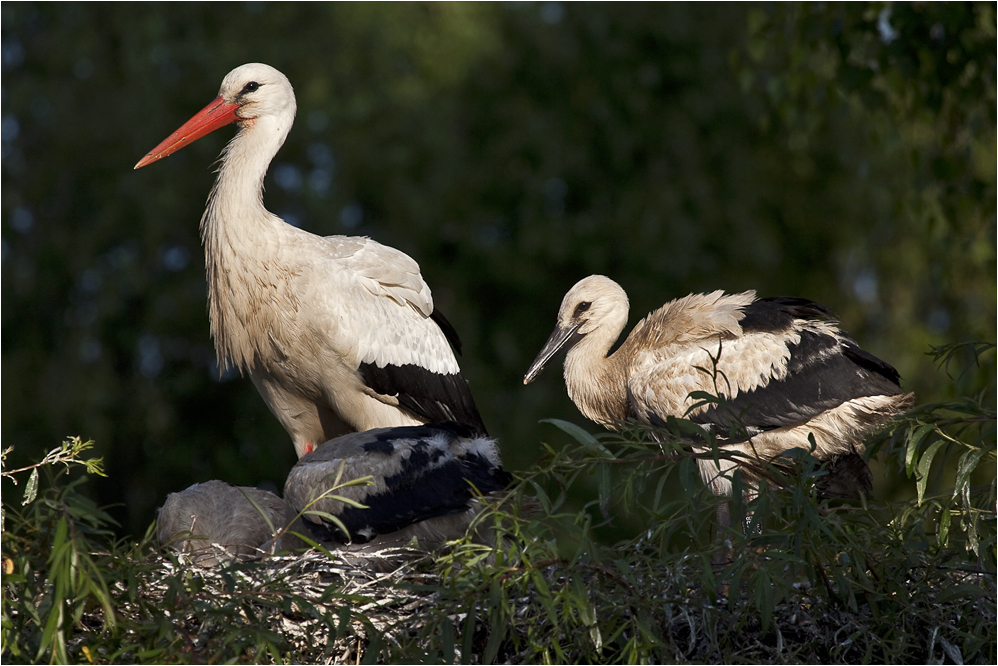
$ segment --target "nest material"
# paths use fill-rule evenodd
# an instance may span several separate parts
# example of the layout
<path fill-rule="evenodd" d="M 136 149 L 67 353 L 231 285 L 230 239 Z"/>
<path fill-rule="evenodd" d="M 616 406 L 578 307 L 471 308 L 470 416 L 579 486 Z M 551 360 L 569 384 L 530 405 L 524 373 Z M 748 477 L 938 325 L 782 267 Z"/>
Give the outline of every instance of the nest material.
<path fill-rule="evenodd" d="M 330 664 L 388 661 L 419 653 L 438 661 L 443 654 L 463 663 L 481 663 L 493 633 L 500 633 L 500 645 L 490 658 L 500 663 L 529 663 L 537 661 L 539 643 L 559 642 L 566 661 L 593 659 L 593 627 L 580 627 L 558 600 L 556 590 L 582 586 L 597 612 L 595 626 L 608 637 L 614 626 L 626 628 L 599 653 L 609 663 L 626 657 L 618 651 L 633 626 L 643 625 L 655 633 L 658 646 L 653 649 L 655 659 L 669 662 L 850 663 L 862 658 L 862 640 L 851 646 L 856 637 L 876 631 L 879 621 L 869 607 L 849 608 L 826 597 L 806 583 L 794 584 L 795 592 L 774 604 L 768 622 L 762 623 L 752 589 L 703 589 L 697 586 L 699 558 L 686 558 L 670 571 L 648 565 L 629 569 L 636 576 L 627 583 L 613 566 L 558 562 L 534 570 L 546 580 L 543 591 L 533 584 L 511 586 L 513 613 L 503 626 L 489 626 L 491 596 L 472 591 L 461 598 L 438 573 L 431 556 L 401 548 L 355 555 L 313 550 L 297 555 L 273 556 L 253 561 L 232 560 L 225 566 L 204 569 L 182 557 L 163 558 L 141 578 L 137 596 L 119 584 L 117 613 L 130 616 L 136 625 L 150 624 L 150 608 L 169 617 L 170 631 L 180 638 L 168 647 L 169 661 L 216 661 L 220 656 L 235 661 L 285 661 Z M 918 617 L 911 616 L 909 636 L 923 645 L 914 649 L 926 659 L 960 661 L 960 650 L 951 630 L 929 638 Z M 935 583 L 989 585 L 979 575 L 950 573 Z M 960 611 L 995 615 L 988 595 Z M 98 632 L 103 622 L 98 612 L 85 616 L 83 625 Z M 454 630 L 450 652 L 443 647 L 440 630 L 446 624 Z M 268 655 L 254 637 L 269 635 L 273 651 Z M 460 633 L 471 626 L 476 634 L 465 641 Z M 473 582 L 477 572 L 471 567 L 464 582 Z M 88 632 L 79 632 L 75 641 L 84 644 Z M 128 661 L 125 654 L 105 660 Z M 914 576 L 909 585 L 923 586 Z M 461 645 L 473 651 L 462 656 Z M 559 616 L 552 625 L 551 609 Z"/>
<path fill-rule="evenodd" d="M 303 662 L 328 664 L 359 663 L 373 634 L 390 638 L 399 625 L 418 631 L 421 616 L 431 604 L 440 578 L 430 572 L 426 553 L 400 547 L 362 553 L 309 551 L 248 561 L 245 556 L 233 558 L 225 549 L 215 546 L 221 567 L 205 551 L 189 556 L 162 557 L 138 579 L 138 589 L 129 590 L 119 582 L 113 593 L 121 601 L 114 611 L 139 623 L 148 622 L 151 609 L 166 616 L 181 639 L 175 647 L 188 658 L 175 654 L 172 660 L 200 662 L 210 659 L 234 634 L 254 635 L 270 631 L 280 652 Z M 106 623 L 98 608 L 84 618 L 84 627 L 97 630 Z M 83 646 L 93 638 L 83 631 L 72 642 Z M 255 648 L 247 646 L 246 656 L 256 661 Z"/>

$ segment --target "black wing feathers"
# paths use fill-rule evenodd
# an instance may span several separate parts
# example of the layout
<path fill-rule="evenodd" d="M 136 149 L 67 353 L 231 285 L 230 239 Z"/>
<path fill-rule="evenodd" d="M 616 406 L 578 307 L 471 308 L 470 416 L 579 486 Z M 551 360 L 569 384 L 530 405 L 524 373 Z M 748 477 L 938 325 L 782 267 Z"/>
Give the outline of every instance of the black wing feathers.
<path fill-rule="evenodd" d="M 769 332 L 790 331 L 795 320 L 836 322 L 834 314 L 825 306 L 807 299 L 795 297 L 772 297 L 757 300 L 743 309 L 744 317 L 740 322 L 744 332 Z M 882 393 L 891 394 L 900 392 L 900 377 L 896 369 L 861 348 L 847 335 L 840 332 L 838 340 L 831 336 L 815 336 L 810 340 L 802 339 L 798 350 L 792 353 L 790 375 L 813 362 L 813 354 L 841 347 L 841 353 L 857 365 L 886 380 L 888 384 L 874 380 L 880 387 Z"/>
<path fill-rule="evenodd" d="M 402 407 L 430 422 L 452 421 L 470 426 L 477 434 L 486 435 L 486 428 L 478 411 L 466 380 L 459 374 L 447 375 L 433 372 L 416 364 L 407 364 L 400 366 L 389 365 L 381 368 L 374 364 L 362 363 L 358 369 L 365 384 L 378 393 L 396 397 Z"/>
<path fill-rule="evenodd" d="M 827 307 L 808 299 L 796 297 L 770 297 L 756 300 L 743 309 L 744 318 L 739 322 L 744 332 L 771 332 L 788 330 L 792 327 L 794 320 L 817 320 L 830 321 L 834 320 L 834 315 Z"/>
<path fill-rule="evenodd" d="M 461 355 L 461 349 L 462 345 L 456 330 L 439 309 L 434 308 L 429 317 L 439 326 L 448 341 L 452 346 L 457 354 Z"/>
<path fill-rule="evenodd" d="M 353 542 L 364 543 L 378 535 L 394 532 L 414 523 L 431 518 L 468 511 L 474 491 L 485 494 L 501 490 L 511 483 L 512 477 L 484 456 L 471 452 L 459 458 L 452 457 L 443 449 L 423 439 L 440 433 L 441 427 L 463 437 L 467 430 L 458 424 L 439 424 L 434 426 L 417 426 L 393 429 L 383 437 L 364 445 L 367 453 L 393 455 L 397 445 L 408 447 L 408 455 L 398 473 L 384 479 L 385 489 L 382 493 L 365 497 L 360 501 L 368 508 L 362 509 L 346 505 L 336 515 L 345 525 Z M 349 540 L 339 529 L 328 523 L 317 524 L 310 521 L 304 521 L 317 538 L 345 543 Z"/>
<path fill-rule="evenodd" d="M 738 431 L 756 432 L 800 424 L 851 399 L 876 395 L 894 395 L 901 392 L 898 373 L 893 367 L 861 349 L 850 338 L 804 329 L 799 331 L 799 343 L 786 343 L 790 353 L 786 376 L 750 391 L 739 392 L 737 396 L 692 417 L 694 422 L 715 424 L 720 431 Z M 831 313 L 827 308 L 806 299 L 781 297 L 759 300 L 746 307 L 742 327 L 745 333 L 790 331 L 795 320 L 831 320 Z"/>
<path fill-rule="evenodd" d="M 850 338 L 843 349 L 843 354 L 849 358 L 855 363 L 870 372 L 878 376 L 896 389 L 899 389 L 900 381 L 900 376 L 897 370 L 892 366 L 862 349 L 853 341 Z"/>

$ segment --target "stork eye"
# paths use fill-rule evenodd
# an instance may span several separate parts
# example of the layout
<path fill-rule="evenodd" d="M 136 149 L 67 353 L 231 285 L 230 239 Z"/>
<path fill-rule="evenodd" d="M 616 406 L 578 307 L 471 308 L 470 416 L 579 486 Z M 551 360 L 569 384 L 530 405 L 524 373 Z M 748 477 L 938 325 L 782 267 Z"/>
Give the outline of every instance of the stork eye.
<path fill-rule="evenodd" d="M 574 311 L 573 318 L 577 318 L 587 311 L 591 306 L 591 302 L 583 302 L 578 304 Z"/>
<path fill-rule="evenodd" d="M 260 84 L 254 81 L 251 81 L 244 86 L 240 93 L 240 95 L 254 92 L 260 88 Z"/>

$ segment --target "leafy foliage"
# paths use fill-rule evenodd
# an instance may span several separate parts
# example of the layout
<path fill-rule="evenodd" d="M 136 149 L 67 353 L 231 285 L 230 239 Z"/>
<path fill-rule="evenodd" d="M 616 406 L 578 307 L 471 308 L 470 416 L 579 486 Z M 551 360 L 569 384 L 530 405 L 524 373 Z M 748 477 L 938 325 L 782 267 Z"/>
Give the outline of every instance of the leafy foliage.
<path fill-rule="evenodd" d="M 84 614 L 95 606 L 101 607 L 104 624 L 112 629 L 115 624 L 112 597 L 105 579 L 107 561 L 91 552 L 93 539 L 111 540 L 113 520 L 76 489 L 84 479 L 79 478 L 64 485 L 58 483 L 72 465 L 82 464 L 90 473 L 102 474 L 101 459 L 81 459 L 80 454 L 92 447 L 92 442 L 73 437 L 48 453 L 41 462 L 18 470 L 3 470 L 3 478 L 16 481 L 16 474 L 31 470 L 24 494 L 23 509 L 4 506 L 3 555 L 4 576 L 3 615 L 4 651 L 17 659 L 37 661 L 44 658 L 68 664 L 67 638 L 82 621 Z M 38 495 L 39 468 L 50 477 L 47 489 Z M 52 467 L 62 466 L 53 474 Z M 15 524 L 8 530 L 7 521 Z"/>
<path fill-rule="evenodd" d="M 990 510 L 981 511 L 980 507 L 994 505 L 996 500 L 996 478 L 994 474 L 996 455 L 996 418 L 993 389 L 975 396 L 922 405 L 908 413 L 905 419 L 897 424 L 887 446 L 906 475 L 916 480 L 916 507 L 933 506 L 937 512 L 939 547 L 950 545 L 952 518 L 957 517 L 961 541 L 967 549 L 981 556 L 980 528 L 992 528 L 993 515 Z M 978 369 L 982 354 L 994 351 L 994 343 L 963 343 L 933 348 L 932 355 L 946 368 L 958 356 L 970 357 Z M 946 462 L 956 457 L 955 467 Z M 974 489 L 974 482 L 986 485 Z"/>
<path fill-rule="evenodd" d="M 149 534 L 137 543 L 114 542 L 104 512 L 81 498 L 61 467 L 26 510 L 12 509 L 3 536 L 3 657 L 24 661 L 170 663 L 200 662 L 611 663 L 733 662 L 746 663 L 992 663 L 996 656 L 995 413 L 975 396 L 940 405 L 922 405 L 883 433 L 876 443 L 890 469 L 911 470 L 916 492 L 907 502 L 818 502 L 815 487 L 824 472 L 801 451 L 774 465 L 753 500 L 734 503 L 735 527 L 715 535 L 716 498 L 698 482 L 689 422 L 676 420 L 656 431 L 634 424 L 622 432 L 591 434 L 567 422 L 551 421 L 575 443 L 559 450 L 546 445 L 539 465 L 522 474 L 513 496 L 480 514 L 478 520 L 502 536 L 495 547 L 466 541 L 382 575 L 355 567 L 335 553 L 316 550 L 205 569 L 153 550 Z M 570 497 L 581 487 L 593 499 L 579 511 L 571 507 Z M 611 542 L 616 523 L 641 526 L 633 535 Z M 994 353 L 989 345 L 971 345 L 961 352 Z M 53 455 L 43 469 L 76 460 Z M 942 360 L 962 351 L 953 347 L 936 352 Z"/>

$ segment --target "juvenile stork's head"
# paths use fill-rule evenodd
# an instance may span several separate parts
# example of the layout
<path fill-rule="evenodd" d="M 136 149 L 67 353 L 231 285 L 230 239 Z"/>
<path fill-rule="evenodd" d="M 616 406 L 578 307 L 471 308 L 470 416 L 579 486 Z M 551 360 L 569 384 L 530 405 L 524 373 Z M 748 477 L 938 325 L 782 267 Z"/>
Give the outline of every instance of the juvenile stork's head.
<path fill-rule="evenodd" d="M 269 133 L 282 143 L 292 125 L 296 111 L 296 102 L 293 89 L 287 78 L 277 69 L 263 63 L 249 63 L 232 70 L 223 80 L 217 97 L 198 113 L 158 145 L 136 164 L 137 169 L 170 155 L 207 134 L 232 123 L 239 123 L 242 130 L 252 127 L 259 121 L 274 125 Z"/>
<path fill-rule="evenodd" d="M 629 303 L 626 293 L 616 282 L 602 275 L 592 275 L 581 280 L 568 291 L 563 300 L 559 310 L 555 329 L 529 368 L 523 380 L 526 385 L 537 377 L 553 356 L 562 349 L 568 352 L 585 339 L 591 340 L 592 353 L 605 354 L 624 328 L 629 310 Z"/>

